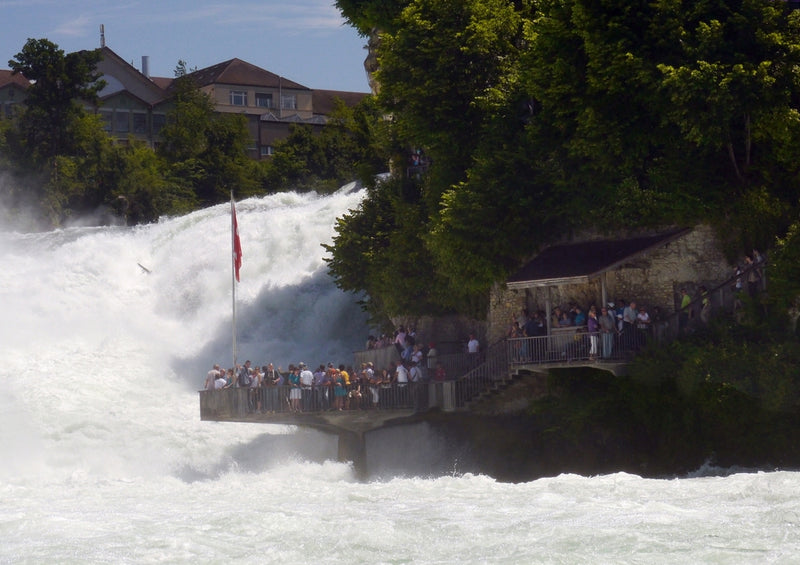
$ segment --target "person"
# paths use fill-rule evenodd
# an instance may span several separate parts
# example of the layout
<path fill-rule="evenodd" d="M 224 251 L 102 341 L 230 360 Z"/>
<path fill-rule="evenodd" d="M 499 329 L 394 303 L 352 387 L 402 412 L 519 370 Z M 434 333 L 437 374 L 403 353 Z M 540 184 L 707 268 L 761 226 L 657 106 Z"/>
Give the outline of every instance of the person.
<path fill-rule="evenodd" d="M 261 410 L 261 398 L 260 389 L 262 381 L 262 376 L 260 367 L 258 365 L 252 370 L 249 391 L 249 404 L 252 410 L 260 412 Z"/>
<path fill-rule="evenodd" d="M 252 412 L 254 408 L 253 398 L 252 397 L 249 390 L 252 381 L 251 372 L 251 364 L 250 360 L 247 360 L 244 365 L 236 367 L 238 368 L 236 383 L 236 387 L 247 389 L 247 411 Z"/>
<path fill-rule="evenodd" d="M 300 378 L 300 369 L 291 364 L 289 367 L 289 371 L 288 383 L 290 388 L 289 395 L 290 407 L 293 412 L 301 412 L 301 402 L 302 396 Z"/>
<path fill-rule="evenodd" d="M 212 370 L 208 371 L 206 379 L 204 385 L 204 390 L 214 390 L 216 387 L 216 381 L 220 375 L 220 367 L 218 364 L 214 364 Z"/>
<path fill-rule="evenodd" d="M 480 344 L 475 334 L 469 334 L 469 339 L 467 345 L 467 350 L 470 357 L 472 365 L 477 365 L 479 361 Z"/>
<path fill-rule="evenodd" d="M 635 301 L 631 301 L 623 312 L 623 327 L 622 334 L 626 349 L 634 348 L 635 344 L 635 333 L 634 335 L 637 313 L 638 315 L 637 305 Z"/>
<path fill-rule="evenodd" d="M 215 390 L 220 390 L 218 389 L 226 388 L 228 383 L 227 379 L 225 377 L 224 372 L 220 371 L 215 381 Z"/>
<path fill-rule="evenodd" d="M 745 257 L 746 269 L 749 269 L 746 279 L 748 287 L 748 292 L 751 298 L 756 298 L 759 288 L 759 283 L 761 279 L 761 275 L 752 257 L 748 255 Z"/>
<path fill-rule="evenodd" d="M 636 347 L 639 348 L 646 344 L 648 332 L 649 333 L 652 321 L 644 306 L 642 306 L 638 309 L 636 325 L 637 333 Z"/>
<path fill-rule="evenodd" d="M 249 388 L 251 380 L 250 374 L 251 362 L 250 360 L 247 360 L 244 365 L 238 367 L 237 380 L 237 387 L 242 388 Z"/>
<path fill-rule="evenodd" d="M 298 365 L 300 371 L 299 375 L 301 390 L 301 397 L 303 410 L 313 410 L 312 401 L 313 373 L 309 370 L 304 362 L 300 362 Z"/>
<path fill-rule="evenodd" d="M 439 382 L 444 382 L 447 378 L 446 371 L 441 363 L 437 363 L 435 374 L 435 380 Z"/>
<path fill-rule="evenodd" d="M 703 324 L 707 325 L 710 319 L 711 311 L 711 302 L 710 297 L 707 290 L 705 286 L 700 286 L 701 302 L 701 306 L 700 319 Z"/>
<path fill-rule="evenodd" d="M 403 325 L 400 325 L 395 335 L 394 344 L 400 354 L 402 352 L 405 346 L 406 336 L 406 331 Z"/>
<path fill-rule="evenodd" d="M 574 309 L 575 315 L 573 321 L 573 325 L 579 326 L 583 326 L 587 322 L 586 315 L 579 306 L 576 305 Z"/>
<path fill-rule="evenodd" d="M 267 387 L 266 394 L 267 404 L 266 409 L 271 412 L 281 411 L 286 403 L 284 400 L 286 393 L 283 387 L 285 383 L 284 377 L 281 372 L 280 368 L 275 369 L 273 363 L 269 363 L 264 370 L 264 376 L 262 382 Z"/>
<path fill-rule="evenodd" d="M 329 402 L 329 399 L 326 393 L 327 391 L 326 387 L 324 386 L 326 369 L 324 363 L 321 363 L 313 374 L 313 381 L 312 390 L 314 398 L 313 397 L 313 402 L 317 409 L 323 410 L 327 410 Z"/>
<path fill-rule="evenodd" d="M 589 355 L 589 360 L 594 362 L 597 358 L 598 352 L 598 343 L 599 339 L 598 335 L 600 328 L 596 313 L 594 310 L 590 310 L 588 315 L 587 324 L 587 328 L 589 335 L 590 346 Z"/>
<path fill-rule="evenodd" d="M 385 408 L 389 408 L 392 404 L 391 391 L 392 390 L 393 374 L 386 368 L 382 368 L 380 374 L 378 381 L 381 390 L 380 399 L 380 405 Z"/>
<path fill-rule="evenodd" d="M 334 408 L 339 411 L 342 411 L 344 407 L 344 401 L 348 393 L 344 377 L 341 370 L 334 369 L 332 380 L 334 388 Z"/>
<path fill-rule="evenodd" d="M 395 370 L 395 377 L 394 381 L 397 383 L 397 395 L 394 403 L 404 406 L 407 401 L 407 389 L 409 378 L 408 369 L 405 362 L 401 361 L 396 363 Z"/>
<path fill-rule="evenodd" d="M 602 355 L 605 360 L 611 358 L 614 344 L 614 337 L 616 333 L 616 323 L 615 316 L 609 311 L 608 307 L 601 308 L 601 313 L 598 319 L 602 341 Z M 613 303 L 609 303 L 609 307 L 613 307 Z"/>
<path fill-rule="evenodd" d="M 229 388 L 234 387 L 235 383 L 234 372 L 234 368 L 228 368 L 225 374 L 225 379 L 226 383 L 223 388 Z"/>
<path fill-rule="evenodd" d="M 437 361 L 438 355 L 438 350 L 437 350 L 434 342 L 429 342 L 428 349 L 426 358 L 427 364 L 427 368 L 429 369 L 429 373 L 433 373 L 435 369 Z"/>
<path fill-rule="evenodd" d="M 409 378 L 411 390 L 413 406 L 414 410 L 417 411 L 422 407 L 423 402 L 424 388 L 425 386 L 423 382 L 422 373 L 417 363 L 413 362 L 409 374 Z"/>

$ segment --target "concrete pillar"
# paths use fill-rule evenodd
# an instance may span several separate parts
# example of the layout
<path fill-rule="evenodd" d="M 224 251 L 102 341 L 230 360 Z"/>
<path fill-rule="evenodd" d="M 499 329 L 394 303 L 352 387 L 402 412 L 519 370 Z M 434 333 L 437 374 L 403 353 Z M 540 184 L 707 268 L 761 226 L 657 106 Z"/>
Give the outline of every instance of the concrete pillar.
<path fill-rule="evenodd" d="M 367 469 L 366 460 L 366 447 L 365 434 L 362 432 L 343 431 L 339 433 L 338 446 L 338 460 L 341 462 L 352 461 L 356 476 L 360 479 L 366 478 Z"/>

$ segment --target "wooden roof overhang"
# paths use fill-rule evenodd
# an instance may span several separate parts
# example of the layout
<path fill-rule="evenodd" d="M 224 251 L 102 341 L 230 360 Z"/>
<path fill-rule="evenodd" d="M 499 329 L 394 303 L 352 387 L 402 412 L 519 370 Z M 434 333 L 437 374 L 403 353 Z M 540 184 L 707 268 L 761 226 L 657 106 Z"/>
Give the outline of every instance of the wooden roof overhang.
<path fill-rule="evenodd" d="M 689 232 L 692 228 L 677 228 L 672 230 L 654 235 L 618 240 L 602 240 L 552 246 L 543 251 L 508 279 L 506 283 L 509 289 L 522 289 L 587 283 L 624 264 L 675 240 Z"/>

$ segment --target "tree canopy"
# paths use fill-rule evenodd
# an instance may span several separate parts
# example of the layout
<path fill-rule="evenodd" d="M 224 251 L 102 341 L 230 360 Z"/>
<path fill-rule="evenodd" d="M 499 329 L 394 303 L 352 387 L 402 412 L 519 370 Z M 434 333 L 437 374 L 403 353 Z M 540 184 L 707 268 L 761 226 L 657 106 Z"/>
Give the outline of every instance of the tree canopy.
<path fill-rule="evenodd" d="M 721 228 L 732 256 L 744 249 L 769 247 L 798 214 L 800 164 L 792 151 L 800 141 L 800 15 L 784 3 L 765 0 L 718 0 L 698 3 L 640 0 L 505 0 L 445 2 L 430 0 L 340 0 L 336 5 L 361 32 L 377 33 L 379 101 L 387 116 L 387 151 L 393 156 L 395 173 L 407 171 L 406 158 L 417 148 L 430 158 L 424 175 L 376 186 L 360 209 L 341 220 L 331 253 L 331 272 L 344 288 L 365 291 L 376 308 L 399 315 L 407 305 L 382 283 L 380 272 L 408 262 L 400 250 L 380 243 L 397 239 L 418 242 L 416 268 L 434 282 L 434 301 L 441 308 L 464 312 L 541 246 L 580 229 L 614 230 L 709 221 Z M 390 202 L 396 215 L 391 223 L 378 223 L 363 216 L 385 210 Z M 357 285 L 353 280 L 354 260 L 362 269 Z"/>

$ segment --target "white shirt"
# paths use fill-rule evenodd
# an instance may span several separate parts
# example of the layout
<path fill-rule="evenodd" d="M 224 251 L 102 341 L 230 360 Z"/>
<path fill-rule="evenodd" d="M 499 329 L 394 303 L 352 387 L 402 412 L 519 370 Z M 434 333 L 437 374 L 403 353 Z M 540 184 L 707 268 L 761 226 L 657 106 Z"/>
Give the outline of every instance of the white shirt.
<path fill-rule="evenodd" d="M 306 386 L 312 386 L 313 382 L 313 374 L 310 370 L 304 369 L 299 376 L 301 385 Z"/>
<path fill-rule="evenodd" d="M 478 353 L 479 347 L 479 341 L 474 338 L 468 342 L 468 352 L 471 353 Z"/>
<path fill-rule="evenodd" d="M 397 383 L 408 383 L 408 370 L 402 364 L 397 366 Z"/>

